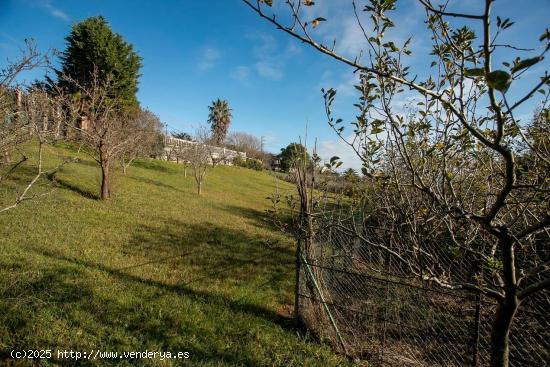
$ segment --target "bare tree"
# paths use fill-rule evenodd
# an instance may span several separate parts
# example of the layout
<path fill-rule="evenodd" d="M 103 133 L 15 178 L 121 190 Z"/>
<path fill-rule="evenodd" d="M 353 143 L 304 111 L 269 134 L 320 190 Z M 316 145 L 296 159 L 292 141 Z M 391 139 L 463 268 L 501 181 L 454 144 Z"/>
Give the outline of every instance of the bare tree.
<path fill-rule="evenodd" d="M 45 175 L 53 172 L 69 160 L 64 160 L 61 164 L 45 169 L 43 163 L 44 146 L 57 138 L 52 128 L 52 121 L 60 107 L 60 100 L 42 91 L 31 88 L 25 93 L 23 86 L 16 83 L 20 74 L 33 69 L 49 67 L 49 53 L 42 53 L 38 52 L 32 40 L 26 40 L 26 48 L 19 59 L 0 72 L 0 150 L 3 156 L 0 165 L 0 184 L 6 180 L 23 165 L 34 160 L 36 164 L 36 171 L 20 192 L 16 193 L 13 202 L 0 209 L 0 213 L 15 208 L 21 203 L 46 194 L 48 192 L 36 192 L 33 188 L 40 179 Z M 37 144 L 36 155 L 30 154 L 30 142 Z M 15 162 L 11 158 L 16 158 Z"/>
<path fill-rule="evenodd" d="M 189 167 L 188 154 L 188 149 L 196 143 L 191 140 L 193 139 L 188 139 L 188 142 L 184 143 L 179 143 L 173 144 L 168 147 L 168 151 L 166 152 L 166 156 L 168 160 L 175 160 L 177 164 L 182 164 L 183 166 L 184 177 L 187 178 L 187 168 Z"/>
<path fill-rule="evenodd" d="M 123 174 L 126 174 L 127 169 L 137 157 L 144 157 L 152 154 L 162 126 L 160 120 L 155 114 L 148 110 L 140 110 L 135 118 L 131 120 L 133 126 L 128 127 L 132 139 L 125 146 L 120 154 L 121 164 L 123 170 Z"/>
<path fill-rule="evenodd" d="M 227 140 L 227 144 L 229 147 L 238 151 L 244 152 L 250 157 L 261 157 L 262 144 L 260 139 L 253 135 L 243 132 L 233 132 L 228 135 Z"/>
<path fill-rule="evenodd" d="M 110 184 L 111 180 L 111 163 L 129 149 L 142 136 L 143 130 L 139 117 L 138 111 L 124 111 L 120 106 L 119 101 L 120 97 L 117 93 L 116 85 L 111 77 L 101 78 L 97 67 L 90 77 L 89 85 L 85 86 L 75 80 L 65 77 L 68 83 L 75 86 L 78 91 L 74 96 L 79 112 L 79 122 L 74 128 L 78 133 L 78 139 L 91 148 L 91 155 L 101 167 L 102 174 L 100 198 L 107 201 L 111 194 Z"/>
<path fill-rule="evenodd" d="M 25 47 L 19 59 L 14 61 L 10 62 L 6 68 L 0 71 L 0 149 L 3 157 L 0 164 L 5 165 L 11 163 L 10 151 L 13 150 L 30 137 L 28 120 L 21 117 L 22 111 L 22 106 L 23 86 L 17 85 L 17 78 L 23 73 L 27 71 L 39 68 L 47 67 L 49 63 L 48 55 L 37 51 L 36 46 L 32 40 L 26 40 Z M 0 166 L 1 169 L 6 167 Z"/>
<path fill-rule="evenodd" d="M 211 152 L 208 143 L 212 138 L 205 127 L 201 127 L 197 129 L 195 137 L 195 142 L 189 144 L 183 152 L 183 158 L 189 165 L 192 170 L 197 186 L 197 194 L 200 196 L 202 192 L 202 188 L 208 169 L 212 162 Z"/>
<path fill-rule="evenodd" d="M 385 251 L 402 264 L 409 274 L 447 288 L 473 290 L 497 302 L 491 333 L 491 366 L 509 366 L 509 331 L 517 312 L 528 299 L 550 287 L 550 263 L 541 246 L 548 246 L 550 222 L 549 156 L 529 135 L 524 122 L 518 120 L 517 113 L 520 108 L 540 109 L 547 119 L 550 77 L 547 71 L 536 73 L 532 66 L 541 64 L 550 46 L 550 33 L 547 29 L 540 37 L 541 47 L 526 50 L 500 40 L 514 22 L 492 16 L 493 0 L 480 1 L 481 8 L 470 13 L 459 13 L 450 9 L 450 1 L 438 6 L 429 0 L 418 0 L 426 12 L 427 37 L 433 40 L 432 54 L 423 58 L 431 72 L 423 79 L 415 74 L 408 63 L 413 52 L 410 38 L 404 42 L 389 38 L 396 1 L 370 1 L 360 9 L 355 0 L 349 2 L 358 30 L 364 37 L 365 49 L 353 59 L 337 52 L 337 39 L 329 46 L 316 39 L 314 29 L 331 20 L 315 14 L 315 1 L 287 0 L 289 15 L 265 13 L 270 1 L 243 1 L 249 8 L 281 30 L 325 55 L 351 67 L 359 76 L 359 95 L 357 119 L 348 125 L 334 115 L 332 108 L 337 92 L 334 88 L 323 92 L 329 125 L 354 150 L 364 163 L 363 173 L 371 179 L 375 194 L 362 209 L 360 224 L 346 229 L 370 245 Z M 459 275 L 453 265 L 443 261 L 441 246 L 422 246 L 432 238 L 442 239 L 462 255 L 476 260 L 465 276 Z M 529 147 L 532 164 L 522 164 L 525 159 L 518 147 L 523 144 Z M 503 69 L 495 69 L 496 58 L 508 59 Z M 482 31 L 477 39 L 471 21 Z M 526 89 L 520 87 L 519 79 L 532 85 Z M 402 109 L 402 100 L 409 100 L 410 108 Z M 366 230 L 374 223 L 384 223 L 374 230 Z M 280 19 L 292 19 L 285 25 Z"/>

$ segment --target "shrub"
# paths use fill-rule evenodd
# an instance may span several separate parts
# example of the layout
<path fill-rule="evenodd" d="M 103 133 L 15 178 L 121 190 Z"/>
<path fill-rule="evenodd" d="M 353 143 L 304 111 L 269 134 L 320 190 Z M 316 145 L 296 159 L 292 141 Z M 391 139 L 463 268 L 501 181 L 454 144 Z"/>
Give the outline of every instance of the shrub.
<path fill-rule="evenodd" d="M 263 169 L 263 163 L 261 160 L 253 158 L 250 158 L 246 160 L 246 167 L 257 171 L 262 171 Z"/>
<path fill-rule="evenodd" d="M 261 160 L 252 158 L 244 159 L 240 156 L 238 156 L 233 159 L 233 163 L 234 165 L 259 171 L 263 170 L 263 163 Z"/>
<path fill-rule="evenodd" d="M 246 167 L 246 159 L 244 159 L 240 156 L 239 155 L 234 158 L 233 159 L 232 164 L 233 162 L 233 165 L 242 167 Z"/>

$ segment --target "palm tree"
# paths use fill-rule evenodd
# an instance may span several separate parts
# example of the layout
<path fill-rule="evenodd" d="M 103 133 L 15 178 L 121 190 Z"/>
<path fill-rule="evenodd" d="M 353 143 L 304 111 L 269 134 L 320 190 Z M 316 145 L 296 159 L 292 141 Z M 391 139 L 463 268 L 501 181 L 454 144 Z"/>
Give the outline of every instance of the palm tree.
<path fill-rule="evenodd" d="M 213 102 L 211 106 L 209 106 L 209 114 L 208 121 L 211 125 L 212 132 L 214 141 L 217 145 L 221 145 L 225 140 L 227 133 L 229 125 L 231 121 L 232 116 L 228 101 L 218 99 Z"/>

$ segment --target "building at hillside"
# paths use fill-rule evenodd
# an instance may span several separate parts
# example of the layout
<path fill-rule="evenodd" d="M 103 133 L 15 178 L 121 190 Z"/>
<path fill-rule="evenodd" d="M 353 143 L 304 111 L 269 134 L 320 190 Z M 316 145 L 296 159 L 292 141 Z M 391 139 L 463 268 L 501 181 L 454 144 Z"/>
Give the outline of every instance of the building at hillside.
<path fill-rule="evenodd" d="M 191 145 L 202 144 L 194 141 L 175 138 L 167 135 L 164 138 L 164 144 L 163 155 L 161 159 L 179 162 L 185 160 L 185 149 Z M 223 147 L 219 147 L 211 145 L 203 144 L 210 157 L 210 164 L 217 164 L 232 165 L 235 158 L 239 157 L 244 160 L 247 158 L 246 153 L 232 150 Z"/>

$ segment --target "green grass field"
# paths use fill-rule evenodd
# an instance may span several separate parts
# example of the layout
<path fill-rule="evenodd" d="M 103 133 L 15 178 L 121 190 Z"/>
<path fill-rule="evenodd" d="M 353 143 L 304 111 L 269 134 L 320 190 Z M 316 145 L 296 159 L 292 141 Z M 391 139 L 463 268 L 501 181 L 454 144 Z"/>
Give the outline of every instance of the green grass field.
<path fill-rule="evenodd" d="M 174 163 L 146 160 L 138 162 L 130 168 L 126 176 L 117 173 L 113 187 L 114 197 L 108 202 L 98 201 L 100 170 L 92 160 L 81 154 L 81 161 L 67 165 L 49 179 L 44 179 L 34 191 L 41 193 L 56 188 L 53 192 L 0 215 L 0 365 L 28 365 L 30 361 L 13 362 L 8 355 L 12 349 L 52 349 L 55 357 L 39 365 L 77 364 L 75 361 L 56 359 L 55 350 L 150 351 L 190 352 L 188 360 L 80 360 L 77 365 L 133 365 L 156 366 L 184 365 L 211 366 L 340 366 L 349 362 L 312 338 L 294 329 L 290 316 L 293 299 L 294 269 L 294 245 L 292 239 L 271 227 L 264 213 L 269 204 L 267 198 L 278 186 L 280 190 L 292 190 L 291 186 L 265 173 L 234 167 L 215 167 L 208 174 L 202 197 L 197 197 L 192 176 L 184 177 L 182 167 Z M 7 205 L 13 197 L 13 190 L 21 186 L 34 167 L 28 165 L 1 189 L 0 202 Z M 61 156 L 76 154 L 67 147 L 47 147 L 46 166 L 52 166 Z"/>

